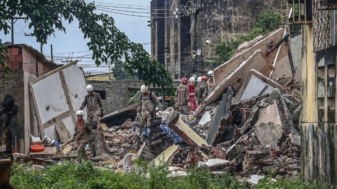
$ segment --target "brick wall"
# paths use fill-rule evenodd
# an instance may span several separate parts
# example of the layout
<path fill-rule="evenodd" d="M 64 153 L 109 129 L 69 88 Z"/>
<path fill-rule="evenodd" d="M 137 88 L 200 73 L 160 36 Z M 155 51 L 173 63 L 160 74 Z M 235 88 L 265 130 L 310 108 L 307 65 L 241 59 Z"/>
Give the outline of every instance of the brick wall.
<path fill-rule="evenodd" d="M 23 61 L 23 56 L 21 52 L 20 53 L 20 48 L 18 47 L 14 47 L 16 48 L 10 48 L 9 51 L 9 61 L 7 62 L 7 66 L 11 69 L 22 69 L 23 63 L 22 65 Z"/>

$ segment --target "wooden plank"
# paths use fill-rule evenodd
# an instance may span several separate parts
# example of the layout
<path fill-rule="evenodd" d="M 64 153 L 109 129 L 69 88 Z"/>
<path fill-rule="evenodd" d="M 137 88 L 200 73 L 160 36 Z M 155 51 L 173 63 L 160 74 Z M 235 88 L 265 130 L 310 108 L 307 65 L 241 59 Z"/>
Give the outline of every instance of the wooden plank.
<path fill-rule="evenodd" d="M 194 114 L 194 116 L 198 116 L 201 112 L 202 113 L 206 106 L 218 100 L 228 85 L 232 87 L 234 91 L 234 96 L 237 93 L 245 80 L 246 77 L 251 69 L 255 69 L 265 75 L 269 75 L 269 74 L 273 69 L 273 67 L 268 61 L 265 57 L 261 50 L 257 50 L 252 54 L 244 61 L 227 77 L 220 83 L 217 86 L 212 93 L 210 93 L 200 105 Z"/>
<path fill-rule="evenodd" d="M 175 155 L 180 149 L 180 147 L 179 146 L 174 144 L 174 145 L 171 146 L 164 151 L 160 154 L 153 160 L 155 165 L 157 166 L 159 165 L 168 163 L 171 157 Z"/>

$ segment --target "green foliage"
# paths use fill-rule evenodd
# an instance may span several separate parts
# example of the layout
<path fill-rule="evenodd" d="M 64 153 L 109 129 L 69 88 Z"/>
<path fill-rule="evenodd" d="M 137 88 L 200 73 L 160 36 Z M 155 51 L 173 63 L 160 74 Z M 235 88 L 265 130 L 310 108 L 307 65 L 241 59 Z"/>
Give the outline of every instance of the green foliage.
<path fill-rule="evenodd" d="M 281 15 L 277 13 L 271 11 L 267 11 L 269 12 L 264 13 L 259 16 L 258 20 L 255 24 L 252 31 L 247 35 L 241 36 L 234 40 L 230 40 L 226 42 L 222 41 L 218 44 L 216 45 L 215 49 L 215 53 L 218 57 L 215 58 L 211 60 L 208 64 L 211 68 L 214 68 L 222 64 L 228 60 L 232 57 L 239 46 L 241 44 L 247 41 L 249 41 L 260 35 L 265 35 L 270 32 L 278 28 L 278 27 L 281 23 Z"/>
<path fill-rule="evenodd" d="M 131 74 L 127 73 L 124 69 L 124 63 L 120 60 L 118 60 L 118 61 L 113 64 L 115 64 L 115 68 L 111 70 L 113 71 L 112 72 L 116 80 L 124 80 L 129 79 L 134 80 L 138 79 L 136 74 L 132 73 Z"/>
<path fill-rule="evenodd" d="M 266 175 L 266 177 L 260 180 L 259 183 L 253 186 L 252 189 L 273 189 L 277 188 L 288 189 L 294 189 L 292 188 L 301 189 L 326 189 L 327 187 L 318 182 L 310 183 L 312 184 L 305 183 L 299 178 L 301 177 L 296 177 L 296 178 L 292 180 L 276 179 L 276 181 L 274 181 L 273 182 L 272 177 L 267 177 Z"/>
<path fill-rule="evenodd" d="M 142 92 L 138 91 L 134 94 L 133 94 L 129 100 L 129 103 L 127 104 L 131 105 L 139 102 L 141 93 Z"/>
<path fill-rule="evenodd" d="M 14 164 L 12 168 L 11 184 L 17 189 L 30 189 L 65 188 L 74 189 L 78 188 L 89 189 L 110 189 L 114 188 L 123 189 L 204 189 L 242 189 L 246 188 L 244 183 L 239 182 L 237 178 L 229 175 L 225 175 L 221 177 L 213 177 L 207 169 L 190 168 L 187 172 L 187 177 L 167 178 L 169 171 L 168 166 L 163 165 L 155 167 L 153 163 L 149 163 L 138 160 L 136 162 L 140 168 L 132 173 L 126 174 L 115 173 L 106 168 L 99 169 L 95 168 L 92 162 L 88 161 L 81 163 L 76 163 L 65 161 L 58 165 L 54 165 L 46 166 L 44 171 L 28 171 L 31 164 L 27 166 L 20 164 Z M 316 182 L 312 184 L 306 184 L 299 178 L 289 180 L 277 179 L 275 182 L 270 180 L 272 178 L 267 176 L 256 185 L 251 188 L 256 189 L 272 189 L 277 188 L 290 189 L 294 188 L 303 189 L 312 189 L 317 188 L 324 189 L 324 186 Z"/>
<path fill-rule="evenodd" d="M 26 16 L 29 21 L 29 28 L 33 28 L 33 34 L 39 43 L 46 44 L 49 36 L 55 33 L 55 29 L 67 32 L 62 23 L 64 20 L 70 23 L 76 18 L 79 22 L 79 28 L 84 35 L 84 39 L 88 38 L 90 41 L 86 44 L 93 53 L 92 58 L 97 66 L 111 59 L 113 63 L 125 57 L 124 70 L 130 74 L 137 71 L 138 79 L 143 81 L 147 84 L 151 83 L 166 88 L 173 88 L 173 80 L 170 75 L 161 64 L 154 60 L 152 60 L 141 44 L 131 42 L 126 35 L 115 26 L 114 19 L 106 14 L 94 14 L 96 8 L 93 3 L 87 3 L 83 0 L 55 0 L 51 1 L 43 0 L 7 0 L 5 1 L 1 0 L 0 13 L 1 20 L 0 23 L 0 29 L 5 35 L 9 33 L 10 27 L 6 20 L 10 19 L 14 16 Z M 6 48 L 2 45 L 0 48 L 1 55 L 5 52 Z M 4 59 L 0 56 L 2 65 L 4 65 Z"/>

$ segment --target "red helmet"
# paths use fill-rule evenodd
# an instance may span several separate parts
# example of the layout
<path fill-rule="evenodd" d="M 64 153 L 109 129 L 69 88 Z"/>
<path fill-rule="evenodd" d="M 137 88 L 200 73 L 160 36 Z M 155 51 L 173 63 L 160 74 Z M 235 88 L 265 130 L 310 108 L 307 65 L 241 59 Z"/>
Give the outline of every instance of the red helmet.
<path fill-rule="evenodd" d="M 187 83 L 188 81 L 186 77 L 182 78 L 182 83 Z"/>

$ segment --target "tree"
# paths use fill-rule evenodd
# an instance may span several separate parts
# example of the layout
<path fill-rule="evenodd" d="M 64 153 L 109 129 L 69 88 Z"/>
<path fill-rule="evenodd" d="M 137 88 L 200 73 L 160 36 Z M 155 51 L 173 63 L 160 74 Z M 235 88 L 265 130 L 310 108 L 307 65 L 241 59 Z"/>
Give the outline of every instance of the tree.
<path fill-rule="evenodd" d="M 173 88 L 173 80 L 170 75 L 161 64 L 154 60 L 152 60 L 141 44 L 131 42 L 126 35 L 117 28 L 114 23 L 114 19 L 106 14 L 94 14 L 96 8 L 93 3 L 87 3 L 83 0 L 0 0 L 0 15 L 1 19 L 0 24 L 0 30 L 5 34 L 9 34 L 10 26 L 6 21 L 15 16 L 25 16 L 30 20 L 29 28 L 33 28 L 33 33 L 38 43 L 47 44 L 47 40 L 50 35 L 54 34 L 56 29 L 67 32 L 61 21 L 65 20 L 71 23 L 74 19 L 78 19 L 79 23 L 79 27 L 84 35 L 84 39 L 88 38 L 91 40 L 86 44 L 93 53 L 92 58 L 97 66 L 103 63 L 107 63 L 110 58 L 113 64 L 122 58 L 125 58 L 124 66 L 125 70 L 130 74 L 137 70 L 137 75 L 139 79 L 147 84 L 152 84 L 160 86 L 164 88 Z M 7 48 L 0 39 L 0 64 L 5 67 Z"/>
<path fill-rule="evenodd" d="M 124 63 L 120 60 L 115 63 L 115 67 L 112 71 L 113 74 L 115 79 L 117 80 L 134 79 L 138 79 L 136 74 L 135 73 L 129 74 L 124 70 Z"/>

